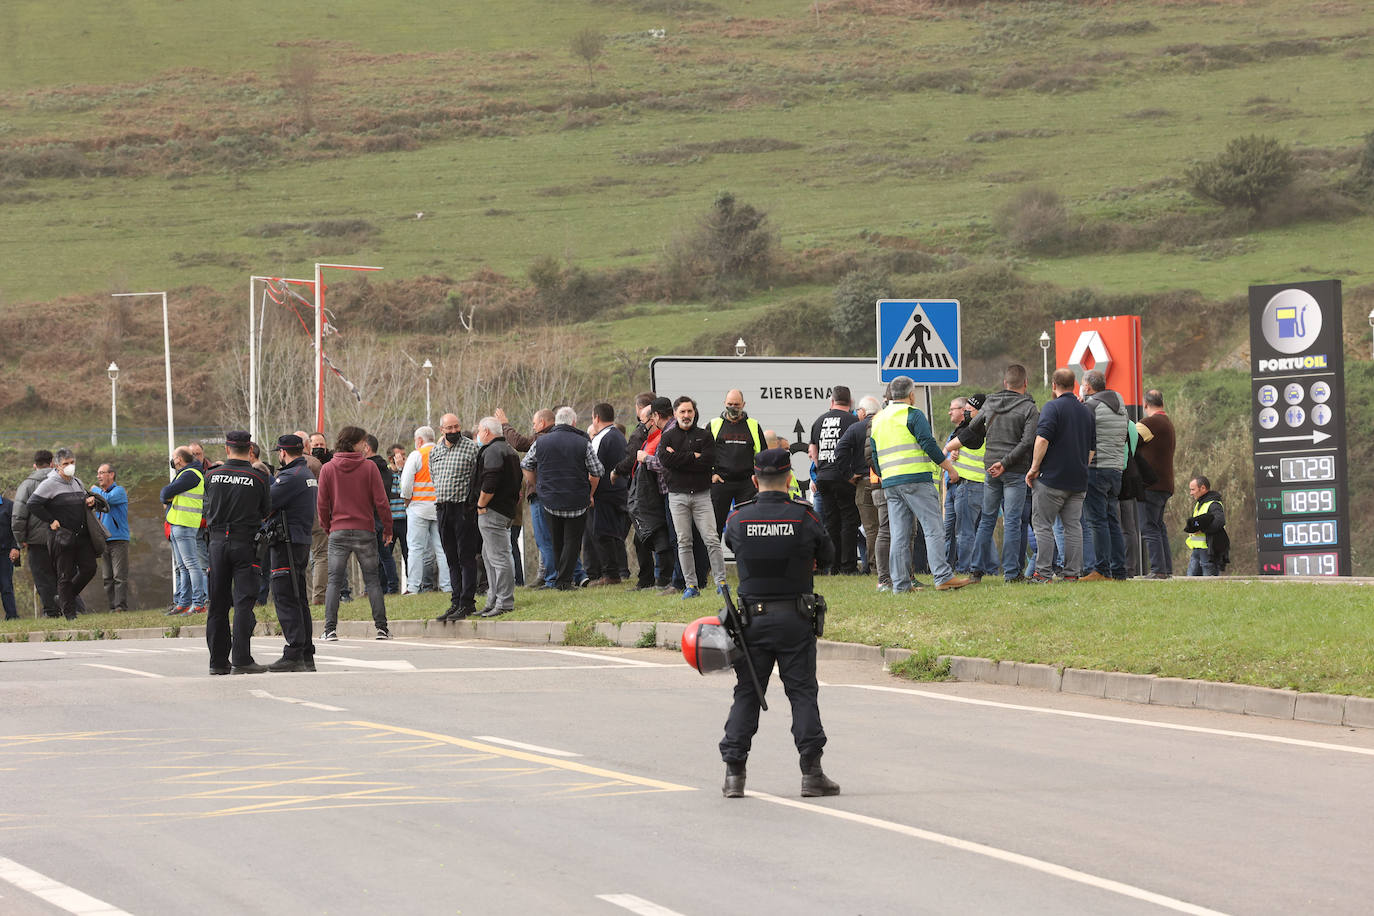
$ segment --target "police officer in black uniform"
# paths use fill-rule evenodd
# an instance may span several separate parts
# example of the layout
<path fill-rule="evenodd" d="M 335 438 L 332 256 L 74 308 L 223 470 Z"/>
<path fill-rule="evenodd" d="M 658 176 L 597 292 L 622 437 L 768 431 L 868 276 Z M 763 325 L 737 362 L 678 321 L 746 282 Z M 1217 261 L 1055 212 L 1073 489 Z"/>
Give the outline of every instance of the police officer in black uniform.
<path fill-rule="evenodd" d="M 834 560 L 834 548 L 821 522 L 807 503 L 788 498 L 792 462 L 786 449 L 767 449 L 754 456 L 754 480 L 760 495 L 738 507 L 725 524 L 725 539 L 734 553 L 739 574 L 739 592 L 749 654 L 765 691 L 775 661 L 793 711 L 792 730 L 802 769 L 801 795 L 809 797 L 839 794 L 840 786 L 826 777 L 819 763 L 826 740 L 819 713 L 816 669 L 817 601 L 812 584 L 817 562 L 825 570 Z M 756 690 L 744 659 L 735 662 L 737 682 L 720 749 L 727 770 L 722 794 L 731 798 L 744 796 L 745 765 L 758 724 L 761 697 Z"/>
<path fill-rule="evenodd" d="M 250 435 L 242 430 L 226 433 L 227 461 L 209 473 L 206 485 L 205 515 L 210 537 L 209 602 L 206 636 L 210 657 L 210 675 L 263 673 L 268 669 L 252 660 L 251 639 L 256 622 L 254 611 L 260 578 L 260 572 L 254 538 L 270 510 L 270 483 L 267 475 L 253 467 L 249 458 Z M 234 607 L 232 632 L 229 623 L 229 607 Z"/>
<path fill-rule="evenodd" d="M 266 667 L 270 671 L 281 672 L 315 671 L 312 622 L 306 598 L 307 594 L 305 572 L 309 559 L 312 528 L 316 515 L 317 479 L 308 467 L 304 455 L 304 442 L 298 435 L 287 434 L 276 440 L 281 469 L 270 487 L 271 511 L 284 519 L 287 541 L 273 540 L 270 548 L 271 584 L 273 599 L 285 643 L 282 657 Z"/>

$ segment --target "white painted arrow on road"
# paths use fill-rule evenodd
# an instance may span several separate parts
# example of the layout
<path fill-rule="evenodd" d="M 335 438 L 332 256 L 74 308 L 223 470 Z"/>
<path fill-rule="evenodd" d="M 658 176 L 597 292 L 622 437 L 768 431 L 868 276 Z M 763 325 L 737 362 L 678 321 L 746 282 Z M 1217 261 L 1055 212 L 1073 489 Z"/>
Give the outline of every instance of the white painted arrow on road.
<path fill-rule="evenodd" d="M 366 660 L 344 657 L 323 656 L 317 653 L 315 657 L 316 664 L 369 668 L 379 670 L 406 671 L 416 670 L 414 665 L 408 661 L 402 660 Z"/>
<path fill-rule="evenodd" d="M 1261 437 L 1258 441 L 1262 443 L 1279 442 L 1295 442 L 1300 441 L 1313 443 L 1314 445 L 1332 437 L 1331 435 L 1319 431 L 1315 431 L 1310 434 L 1298 436 L 1276 437 Z"/>

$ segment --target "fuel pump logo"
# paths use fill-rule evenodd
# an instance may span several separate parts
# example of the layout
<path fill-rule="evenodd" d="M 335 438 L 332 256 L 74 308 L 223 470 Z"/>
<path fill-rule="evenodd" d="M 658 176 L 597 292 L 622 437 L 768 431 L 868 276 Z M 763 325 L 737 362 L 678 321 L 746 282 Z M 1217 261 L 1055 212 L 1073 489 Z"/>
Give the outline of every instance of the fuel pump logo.
<path fill-rule="evenodd" d="M 1315 343 L 1322 329 L 1322 311 L 1316 299 L 1308 293 L 1299 289 L 1284 289 L 1271 298 L 1265 308 L 1261 322 L 1263 334 L 1268 344 L 1276 351 L 1289 354 L 1301 353 Z"/>

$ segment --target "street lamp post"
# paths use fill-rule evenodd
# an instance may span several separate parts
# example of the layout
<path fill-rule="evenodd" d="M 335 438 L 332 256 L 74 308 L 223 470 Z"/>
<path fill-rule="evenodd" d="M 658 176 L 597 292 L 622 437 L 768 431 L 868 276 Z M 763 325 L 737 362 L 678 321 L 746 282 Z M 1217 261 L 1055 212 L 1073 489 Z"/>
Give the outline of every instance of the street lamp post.
<path fill-rule="evenodd" d="M 426 358 L 421 368 L 425 371 L 426 393 L 425 425 L 431 425 L 431 379 L 434 371 L 434 367 L 430 359 Z"/>
<path fill-rule="evenodd" d="M 738 357 L 744 357 L 746 353 L 746 344 L 743 338 L 741 337 L 737 339 L 735 346 L 735 355 Z"/>
<path fill-rule="evenodd" d="M 1048 350 L 1050 345 L 1051 339 L 1048 333 L 1043 331 L 1039 338 L 1039 344 L 1042 350 L 1043 378 L 1042 387 L 1048 387 Z"/>
<path fill-rule="evenodd" d="M 166 400 L 167 436 L 168 454 L 169 458 L 175 449 L 174 435 L 172 389 L 170 363 L 170 338 L 167 293 L 163 292 L 127 293 L 112 294 L 116 297 L 136 297 L 157 296 L 161 298 L 162 308 L 164 340 L 164 365 Z M 175 471 L 169 471 L 170 478 L 175 478 Z"/>
<path fill-rule="evenodd" d="M 107 370 L 108 375 L 111 382 L 111 447 L 117 447 L 117 423 L 116 392 L 117 380 L 119 373 L 119 369 L 116 363 L 112 361 Z"/>

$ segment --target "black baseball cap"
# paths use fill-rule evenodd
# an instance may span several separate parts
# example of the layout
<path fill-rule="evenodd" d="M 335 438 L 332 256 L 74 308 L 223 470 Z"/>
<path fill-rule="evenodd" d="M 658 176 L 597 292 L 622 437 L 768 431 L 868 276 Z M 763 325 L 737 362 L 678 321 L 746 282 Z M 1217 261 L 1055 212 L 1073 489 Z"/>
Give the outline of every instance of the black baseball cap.
<path fill-rule="evenodd" d="M 286 434 L 279 437 L 276 444 L 276 448 L 287 450 L 303 449 L 304 443 L 300 436 L 293 434 Z"/>
<path fill-rule="evenodd" d="M 251 444 L 252 440 L 250 433 L 242 430 L 234 430 L 226 433 L 225 440 L 226 444 L 238 448 L 246 448 Z"/>
<path fill-rule="evenodd" d="M 791 470 L 791 460 L 788 450 L 781 448 L 772 448 L 756 453 L 754 460 L 754 470 L 757 475 L 769 476 L 787 473 Z"/>

